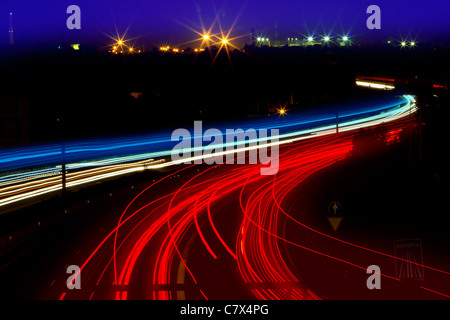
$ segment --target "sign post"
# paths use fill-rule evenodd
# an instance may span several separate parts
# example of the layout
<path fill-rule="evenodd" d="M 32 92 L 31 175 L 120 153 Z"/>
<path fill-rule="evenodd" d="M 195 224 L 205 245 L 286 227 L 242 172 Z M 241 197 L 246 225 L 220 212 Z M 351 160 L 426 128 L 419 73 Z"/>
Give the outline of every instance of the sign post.
<path fill-rule="evenodd" d="M 422 252 L 422 245 L 420 239 L 409 239 L 405 240 L 394 240 L 394 254 L 397 259 L 395 259 L 396 278 L 403 280 L 424 280 L 424 274 Z"/>
<path fill-rule="evenodd" d="M 339 226 L 343 219 L 342 212 L 343 211 L 342 204 L 336 201 L 329 203 L 328 210 L 328 216 L 327 218 L 333 229 L 335 232 L 339 227 Z"/>

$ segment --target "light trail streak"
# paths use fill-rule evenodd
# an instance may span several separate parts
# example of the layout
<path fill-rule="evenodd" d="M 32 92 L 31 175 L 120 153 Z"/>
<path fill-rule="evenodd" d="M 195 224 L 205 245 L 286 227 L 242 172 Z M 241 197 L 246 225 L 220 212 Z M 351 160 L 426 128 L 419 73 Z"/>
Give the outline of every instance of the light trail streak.
<path fill-rule="evenodd" d="M 148 260 L 149 250 L 151 255 L 150 270 L 145 270 L 152 278 L 145 285 L 152 289 L 146 298 L 161 299 L 172 299 L 177 296 L 171 286 L 181 282 L 176 273 L 181 262 L 184 267 L 186 277 L 190 277 L 200 296 L 207 299 L 212 297 L 199 270 L 205 268 L 210 272 L 210 261 L 231 259 L 235 263 L 243 282 L 247 284 L 249 292 L 259 299 L 319 299 L 292 270 L 285 260 L 279 244 L 283 242 L 331 260 L 365 271 L 367 266 L 358 263 L 358 256 L 342 257 L 295 242 L 280 235 L 281 218 L 295 218 L 280 206 L 292 190 L 316 172 L 340 160 L 347 158 L 352 148 L 352 140 L 358 127 L 351 123 L 338 135 L 333 135 L 327 130 L 308 138 L 297 138 L 297 143 L 284 144 L 280 156 L 280 170 L 276 176 L 260 176 L 259 166 L 247 165 L 228 167 L 222 165 L 210 166 L 187 179 L 173 192 L 159 197 L 154 195 L 155 187 L 182 173 L 189 173 L 194 166 L 185 167 L 152 184 L 137 195 L 127 206 L 120 218 L 116 227 L 91 254 L 81 267 L 83 271 L 89 267 L 90 273 L 104 265 L 103 270 L 96 282 L 98 286 L 106 273 L 114 273 L 115 283 L 121 291 L 113 291 L 110 299 L 128 299 L 134 285 L 147 278 L 138 272 L 136 266 L 139 261 Z M 224 226 L 216 227 L 213 218 L 224 214 L 223 203 L 231 199 L 238 201 L 241 212 L 239 225 L 226 226 L 234 230 L 235 238 L 223 237 Z M 196 234 L 204 248 L 201 261 L 195 263 L 182 254 L 181 249 L 192 234 Z M 387 116 L 385 126 L 396 130 L 409 125 L 409 109 Z M 392 259 L 399 258 L 321 233 L 336 243 L 348 244 L 365 251 Z M 300 228 L 317 233 L 313 228 L 301 223 Z M 384 273 L 382 277 L 399 282 L 394 276 Z M 449 272 L 428 267 L 448 277 Z M 380 125 L 383 119 L 371 119 L 372 123 Z M 201 216 L 209 225 L 198 223 Z M 105 253 L 109 258 L 107 264 L 103 263 Z M 434 292 L 438 291 L 423 287 L 427 291 Z M 217 277 L 224 276 L 221 269 Z M 225 248 L 223 253 L 218 246 Z M 62 298 L 69 297 L 63 293 Z"/>
<path fill-rule="evenodd" d="M 278 135 L 279 142 L 268 142 L 272 137 L 252 139 L 246 143 L 256 143 L 255 147 L 246 147 L 245 142 L 234 145 L 232 150 L 192 157 L 176 161 L 164 161 L 160 160 L 152 162 L 149 156 L 167 156 L 171 154 L 172 150 L 152 152 L 128 156 L 122 156 L 99 160 L 67 164 L 67 170 L 79 168 L 75 173 L 67 173 L 68 181 L 65 188 L 80 186 L 102 180 L 149 169 L 159 169 L 184 163 L 188 161 L 193 161 L 246 151 L 250 151 L 312 138 L 314 136 L 323 136 L 335 133 L 336 124 L 317 126 L 302 130 L 292 130 L 303 124 L 309 126 L 336 119 L 327 115 L 308 119 L 297 119 L 286 124 L 271 125 L 266 128 L 278 128 L 282 129 L 291 128 L 291 131 Z M 5 182 L 0 183 L 9 186 L 4 188 L 0 188 L 0 207 L 57 191 L 62 190 L 62 171 L 55 168 L 51 169 L 40 170 L 35 173 L 31 172 L 28 177 L 25 173 L 15 174 L 2 178 Z M 383 106 L 377 106 L 371 109 L 366 107 L 357 112 L 342 112 L 341 119 L 352 119 L 338 123 L 339 131 L 344 132 L 373 126 L 398 119 L 416 112 L 415 99 L 411 96 L 405 96 L 399 102 L 387 104 Z M 123 148 L 140 147 L 154 144 L 164 146 L 169 142 L 161 137 L 154 137 L 149 141 L 142 138 L 118 144 L 99 144 L 92 146 L 81 144 L 67 148 L 65 154 L 121 150 Z M 41 154 L 26 151 L 24 155 L 15 154 L 10 161 L 14 162 L 19 159 L 41 157 Z M 199 150 L 204 151 L 204 145 L 200 148 L 191 148 L 185 152 L 195 152 Z M 48 152 L 44 155 L 58 155 L 60 151 L 50 151 L 46 148 Z M 8 158 L 0 156 L 0 162 L 7 162 Z M 226 149 L 231 143 L 224 143 L 221 147 Z M 93 166 L 97 168 L 83 170 L 79 169 Z M 54 175 L 61 176 L 59 183 Z M 88 174 L 90 178 L 82 178 Z M 255 127 L 260 129 L 261 125 Z M 357 114 L 359 118 L 354 118 Z"/>
<path fill-rule="evenodd" d="M 49 178 L 45 177 L 34 181 L 16 184 L 0 189 L 0 206 L 4 206 L 28 199 L 51 193 L 62 189 L 62 175 L 61 171 L 56 173 L 51 173 Z M 108 166 L 68 173 L 67 178 L 66 187 L 70 188 L 87 184 L 136 172 L 143 171 L 151 164 L 161 162 L 161 160 L 156 161 L 150 160 L 143 161 L 127 164 Z"/>
<path fill-rule="evenodd" d="M 356 84 L 359 86 L 367 87 L 371 88 L 387 90 L 391 90 L 395 89 L 395 86 L 384 84 L 374 82 L 360 81 L 356 81 Z"/>

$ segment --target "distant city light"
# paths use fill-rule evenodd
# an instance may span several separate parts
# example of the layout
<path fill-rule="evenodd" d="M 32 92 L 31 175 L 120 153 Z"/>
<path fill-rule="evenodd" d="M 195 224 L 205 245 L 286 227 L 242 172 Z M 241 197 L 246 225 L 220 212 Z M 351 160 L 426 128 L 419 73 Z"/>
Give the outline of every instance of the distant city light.
<path fill-rule="evenodd" d="M 413 40 L 410 44 L 411 46 L 415 46 L 415 42 Z"/>
<path fill-rule="evenodd" d="M 259 36 L 257 39 L 258 42 L 262 40 L 261 39 Z"/>
<path fill-rule="evenodd" d="M 286 113 L 287 115 L 286 111 L 286 107 L 279 107 L 281 108 L 277 108 L 277 112 L 279 115 L 280 116 L 284 116 Z"/>
<path fill-rule="evenodd" d="M 74 49 L 73 50 L 77 51 L 81 48 L 79 47 L 80 45 L 79 44 L 73 44 L 70 46 Z"/>

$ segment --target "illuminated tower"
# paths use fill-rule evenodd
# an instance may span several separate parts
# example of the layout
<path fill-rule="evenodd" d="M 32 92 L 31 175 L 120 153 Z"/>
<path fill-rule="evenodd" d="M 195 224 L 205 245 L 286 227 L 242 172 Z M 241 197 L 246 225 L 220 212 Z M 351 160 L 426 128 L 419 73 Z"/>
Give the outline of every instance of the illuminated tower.
<path fill-rule="evenodd" d="M 9 21 L 9 43 L 10 45 L 14 45 L 14 38 L 13 21 L 13 14 L 11 11 Z"/>

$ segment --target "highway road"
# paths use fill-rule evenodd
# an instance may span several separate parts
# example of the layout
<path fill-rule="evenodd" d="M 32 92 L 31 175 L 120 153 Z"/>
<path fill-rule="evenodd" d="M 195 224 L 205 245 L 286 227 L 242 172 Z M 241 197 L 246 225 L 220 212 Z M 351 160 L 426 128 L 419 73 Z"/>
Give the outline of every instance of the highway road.
<path fill-rule="evenodd" d="M 165 166 L 167 161 L 153 165 L 170 171 L 151 181 L 128 197 L 108 201 L 78 224 L 66 226 L 45 243 L 38 246 L 1 269 L 2 277 L 8 277 L 16 298 L 23 295 L 39 299 L 108 299 L 125 300 L 129 299 L 180 300 L 258 299 L 284 300 L 347 299 L 424 299 L 449 298 L 450 270 L 395 256 L 390 248 L 369 247 L 334 232 L 327 223 L 311 223 L 320 213 L 310 209 L 310 204 L 297 192 L 322 170 L 351 157 L 354 139 L 358 135 L 361 123 L 348 123 L 336 133 L 335 128 L 323 128 L 311 134 L 290 136 L 280 144 L 279 169 L 275 175 L 261 175 L 261 164 L 180 165 L 176 163 Z M 411 100 L 407 100 L 406 109 L 396 109 L 396 113 L 383 113 L 383 119 L 368 117 L 362 127 L 381 126 L 393 135 L 411 125 Z M 396 263 L 407 263 L 433 274 L 430 281 L 418 286 L 399 278 L 390 266 Z M 367 268 L 371 265 L 378 265 L 383 286 L 381 290 L 371 290 L 366 286 Z M 66 269 L 72 265 L 80 266 L 71 284 L 80 283 L 80 289 L 68 289 Z M 381 240 L 384 236 L 382 232 L 375 235 Z M 251 149 L 248 155 L 259 150 Z"/>

